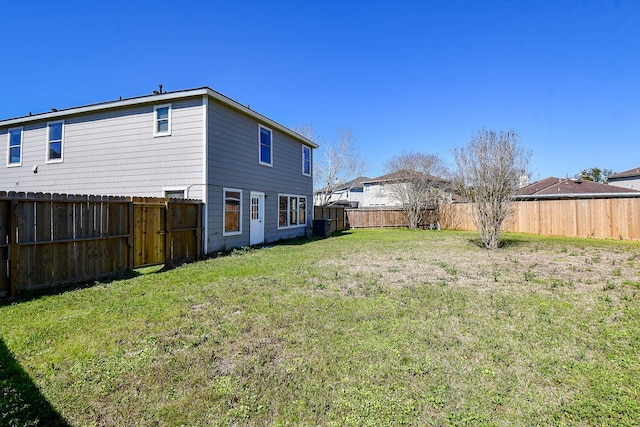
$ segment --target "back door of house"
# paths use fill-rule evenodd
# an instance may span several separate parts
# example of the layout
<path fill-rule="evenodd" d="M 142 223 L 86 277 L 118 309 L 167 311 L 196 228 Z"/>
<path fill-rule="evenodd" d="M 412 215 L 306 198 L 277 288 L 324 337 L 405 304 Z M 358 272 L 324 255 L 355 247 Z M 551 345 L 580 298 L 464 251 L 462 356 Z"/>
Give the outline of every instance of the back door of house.
<path fill-rule="evenodd" d="M 256 192 L 251 192 L 251 211 L 250 234 L 250 245 L 258 245 L 264 243 L 264 202 L 265 198 L 264 193 Z"/>

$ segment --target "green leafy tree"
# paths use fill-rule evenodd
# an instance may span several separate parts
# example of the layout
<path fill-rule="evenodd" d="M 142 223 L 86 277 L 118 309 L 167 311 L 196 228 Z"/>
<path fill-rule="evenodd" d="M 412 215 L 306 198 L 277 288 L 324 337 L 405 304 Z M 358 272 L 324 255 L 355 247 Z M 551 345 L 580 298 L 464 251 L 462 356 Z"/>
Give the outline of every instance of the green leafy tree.
<path fill-rule="evenodd" d="M 604 183 L 608 183 L 608 177 L 616 172 L 609 169 L 601 169 L 597 167 L 592 167 L 587 169 L 582 170 L 580 174 L 582 179 L 590 181 Z"/>

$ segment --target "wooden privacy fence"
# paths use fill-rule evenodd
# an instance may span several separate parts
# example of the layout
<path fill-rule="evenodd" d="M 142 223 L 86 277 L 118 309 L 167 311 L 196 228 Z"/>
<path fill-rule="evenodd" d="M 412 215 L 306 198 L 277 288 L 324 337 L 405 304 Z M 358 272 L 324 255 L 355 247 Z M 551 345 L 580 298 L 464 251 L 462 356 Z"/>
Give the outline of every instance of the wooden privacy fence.
<path fill-rule="evenodd" d="M 346 209 L 346 214 L 349 226 L 353 228 L 391 228 L 408 227 L 409 224 L 405 212 L 400 208 L 361 208 L 357 209 Z M 421 220 L 418 225 L 421 228 L 432 228 L 438 221 L 436 209 L 429 209 L 424 212 Z"/>
<path fill-rule="evenodd" d="M 15 296 L 22 290 L 46 287 L 62 283 L 75 283 L 91 280 L 146 265 L 168 264 L 180 260 L 192 260 L 202 257 L 202 203 L 197 201 L 97 196 L 60 195 L 56 194 L 0 192 L 0 297 L 8 295 Z"/>
<path fill-rule="evenodd" d="M 640 198 L 628 197 L 624 198 L 580 199 L 518 201 L 513 204 L 513 213 L 504 224 L 503 231 L 509 231 L 554 236 L 577 237 L 586 237 L 631 240 L 640 240 Z M 475 230 L 472 220 L 471 211 L 472 205 L 468 203 L 459 203 L 439 207 L 441 228 L 461 230 Z"/>
<path fill-rule="evenodd" d="M 314 206 L 314 219 L 324 219 L 328 220 L 329 229 L 327 234 L 330 234 L 336 231 L 342 231 L 348 229 L 349 227 L 345 213 L 345 208 L 341 206 Z"/>

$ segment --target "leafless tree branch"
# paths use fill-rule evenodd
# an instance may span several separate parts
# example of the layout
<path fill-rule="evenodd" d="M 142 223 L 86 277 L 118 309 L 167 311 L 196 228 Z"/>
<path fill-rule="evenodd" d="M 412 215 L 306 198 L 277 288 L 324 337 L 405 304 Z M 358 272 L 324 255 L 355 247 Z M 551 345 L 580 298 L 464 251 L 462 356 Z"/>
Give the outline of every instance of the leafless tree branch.
<path fill-rule="evenodd" d="M 407 217 L 410 228 L 414 229 L 418 227 L 428 209 L 436 209 L 446 196 L 445 189 L 449 172 L 445 164 L 437 155 L 418 153 L 404 153 L 390 159 L 386 164 L 386 169 L 392 180 L 386 187 L 389 195 L 398 200 Z"/>
<path fill-rule="evenodd" d="M 454 149 L 453 153 L 458 169 L 455 178 L 455 189 L 461 196 L 474 203 L 473 208 L 473 220 L 476 227 L 486 248 L 495 250 L 499 245 L 500 231 L 504 220 L 511 214 L 512 198 L 518 188 L 522 178 L 527 172 L 530 157 L 530 153 L 520 146 L 521 137 L 514 130 L 497 132 L 482 128 L 472 137 L 465 147 Z"/>

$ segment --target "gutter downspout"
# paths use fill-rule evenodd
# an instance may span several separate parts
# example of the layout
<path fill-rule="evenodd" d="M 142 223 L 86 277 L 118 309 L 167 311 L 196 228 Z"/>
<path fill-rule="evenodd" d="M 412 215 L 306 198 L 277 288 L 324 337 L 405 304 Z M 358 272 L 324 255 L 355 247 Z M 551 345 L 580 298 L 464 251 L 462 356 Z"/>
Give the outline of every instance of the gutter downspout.
<path fill-rule="evenodd" d="M 203 219 L 204 234 L 203 253 L 206 255 L 208 251 L 208 158 L 208 104 L 208 94 L 203 94 L 203 128 L 202 126 L 203 137 L 203 193 L 202 197 L 204 206 Z"/>

